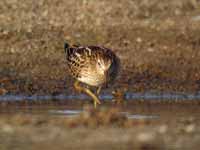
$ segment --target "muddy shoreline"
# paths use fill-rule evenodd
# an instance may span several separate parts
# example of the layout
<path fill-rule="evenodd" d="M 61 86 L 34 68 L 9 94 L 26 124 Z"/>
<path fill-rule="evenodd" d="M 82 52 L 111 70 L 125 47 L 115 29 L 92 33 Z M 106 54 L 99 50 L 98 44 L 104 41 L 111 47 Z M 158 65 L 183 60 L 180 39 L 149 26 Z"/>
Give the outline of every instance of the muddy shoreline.
<path fill-rule="evenodd" d="M 25 2 L 23 7 L 16 2 L 6 3 L 1 5 L 3 9 L 0 24 L 0 59 L 0 78 L 1 88 L 8 92 L 15 93 L 21 92 L 28 93 L 62 93 L 73 92 L 72 86 L 73 82 L 67 71 L 63 47 L 63 43 L 67 41 L 71 44 L 94 45 L 103 45 L 112 49 L 120 57 L 122 64 L 121 75 L 112 87 L 135 92 L 152 90 L 161 91 L 178 91 L 197 92 L 200 88 L 199 83 L 200 77 L 199 56 L 200 40 L 199 36 L 200 32 L 198 19 L 194 19 L 199 15 L 198 2 L 195 3 L 189 0 L 173 2 L 162 2 L 151 1 L 151 5 L 137 1 L 135 3 L 135 9 L 131 4 L 124 13 L 130 14 L 130 16 L 126 16 L 120 11 L 117 13 L 118 4 L 111 7 L 112 2 L 103 2 L 96 6 L 94 1 L 85 3 L 77 2 L 73 3 L 69 2 L 58 2 L 58 8 L 53 7 L 57 2 L 50 3 L 49 1 L 39 3 L 33 2 Z M 89 11 L 95 12 L 90 16 L 84 15 L 79 22 L 79 16 L 82 11 L 86 13 Z M 105 6 L 110 9 L 110 13 L 102 12 L 100 8 Z M 121 2 L 120 10 L 130 2 Z M 18 12 L 11 14 L 7 12 L 8 9 Z M 137 10 L 136 7 L 147 8 L 143 10 Z M 64 10 L 65 6 L 70 6 L 68 11 Z M 76 13 L 76 18 L 70 15 Z M 98 16 L 99 13 L 107 17 Z M 120 24 L 119 18 L 123 18 Z M 2 89 L 0 93 L 6 93 Z M 25 13 L 28 8 L 31 10 Z M 132 9 L 136 12 L 131 13 Z M 39 15 L 44 13 L 45 16 Z M 170 7 L 175 9 L 169 9 Z"/>

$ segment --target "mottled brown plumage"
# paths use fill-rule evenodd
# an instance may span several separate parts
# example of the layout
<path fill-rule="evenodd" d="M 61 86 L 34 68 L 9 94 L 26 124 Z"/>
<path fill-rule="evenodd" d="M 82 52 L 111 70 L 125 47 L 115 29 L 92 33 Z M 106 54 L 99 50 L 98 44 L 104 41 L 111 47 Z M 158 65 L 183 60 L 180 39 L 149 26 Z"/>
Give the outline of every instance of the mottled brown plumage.
<path fill-rule="evenodd" d="M 66 43 L 65 44 L 65 48 L 66 56 L 68 67 L 72 76 L 79 81 L 91 86 L 99 87 L 99 89 L 105 84 L 106 84 L 113 81 L 116 77 L 119 71 L 120 66 L 120 62 L 118 57 L 109 49 L 104 47 L 98 46 L 84 46 L 86 47 L 81 46 L 77 46 L 71 47 Z M 77 81 L 75 84 L 75 88 L 81 91 L 83 91 L 94 98 L 95 96 L 93 93 L 91 96 L 91 90 L 88 94 L 84 88 L 79 86 Z M 100 103 L 100 102 L 97 97 L 96 97 L 94 101 L 96 103 Z M 100 92 L 100 90 L 97 91 Z M 87 91 L 89 90 L 88 88 Z"/>

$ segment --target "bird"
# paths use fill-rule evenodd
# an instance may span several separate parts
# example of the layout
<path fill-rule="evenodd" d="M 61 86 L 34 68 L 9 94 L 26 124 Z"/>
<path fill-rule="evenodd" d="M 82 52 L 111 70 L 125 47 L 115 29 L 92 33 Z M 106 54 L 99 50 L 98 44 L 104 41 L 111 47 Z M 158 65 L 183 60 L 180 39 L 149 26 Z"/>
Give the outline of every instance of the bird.
<path fill-rule="evenodd" d="M 101 104 L 101 103 L 98 97 L 102 88 L 103 87 L 109 83 L 113 83 L 119 73 L 120 69 L 120 60 L 118 56 L 110 49 L 102 46 L 92 46 L 94 45 L 89 46 L 73 45 L 72 46 L 65 42 L 64 45 L 65 54 L 70 75 L 76 80 L 74 83 L 74 87 L 77 91 L 86 93 L 88 95 L 93 98 L 93 102 L 95 109 L 97 106 L 97 104 Z M 91 91 L 90 87 L 97 87 L 96 94 Z M 80 82 L 81 83 L 87 84 L 88 88 L 81 86 Z"/>

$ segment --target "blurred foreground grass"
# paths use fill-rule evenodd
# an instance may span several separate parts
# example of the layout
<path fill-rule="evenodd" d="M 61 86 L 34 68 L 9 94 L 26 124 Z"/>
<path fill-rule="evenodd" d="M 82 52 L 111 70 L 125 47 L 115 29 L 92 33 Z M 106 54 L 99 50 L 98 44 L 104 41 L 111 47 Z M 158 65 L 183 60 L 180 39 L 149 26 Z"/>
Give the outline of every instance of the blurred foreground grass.
<path fill-rule="evenodd" d="M 0 149 L 5 150 L 17 149 L 24 150 L 48 149 L 53 150 L 76 149 L 92 149 L 96 150 L 101 149 L 120 149 L 124 150 L 133 149 L 137 149 L 141 150 L 146 149 L 198 149 L 199 143 L 199 135 L 200 131 L 199 124 L 199 119 L 197 114 L 190 113 L 196 108 L 191 105 L 182 105 L 180 104 L 170 108 L 171 112 L 170 113 L 168 105 L 163 105 L 159 110 L 158 118 L 146 119 L 128 119 L 126 115 L 118 108 L 103 107 L 96 109 L 85 105 L 83 112 L 75 116 L 71 116 L 55 114 L 50 114 L 50 112 L 34 113 L 34 109 L 29 107 L 26 111 L 5 113 L 1 113 L 0 122 Z M 154 105 L 149 105 L 140 109 L 147 109 L 147 113 L 152 106 L 153 109 Z M 199 112 L 197 108 L 195 112 Z"/>

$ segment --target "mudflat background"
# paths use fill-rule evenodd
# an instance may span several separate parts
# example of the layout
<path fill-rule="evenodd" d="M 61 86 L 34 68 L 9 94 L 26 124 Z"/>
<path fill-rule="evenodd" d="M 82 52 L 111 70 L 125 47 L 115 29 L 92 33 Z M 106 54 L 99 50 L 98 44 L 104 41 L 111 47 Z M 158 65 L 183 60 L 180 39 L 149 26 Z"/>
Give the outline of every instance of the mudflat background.
<path fill-rule="evenodd" d="M 112 49 L 120 57 L 122 66 L 120 75 L 116 82 L 104 91 L 111 92 L 116 89 L 122 92 L 144 92 L 148 91 L 198 93 L 200 88 L 200 1 L 196 0 L 111 0 L 107 1 L 87 0 L 68 1 L 64 0 L 42 0 L 38 1 L 30 0 L 0 0 L 0 95 L 18 94 L 33 95 L 51 95 L 76 93 L 73 88 L 73 80 L 68 74 L 63 47 L 64 42 L 67 41 L 71 44 L 92 45 L 103 45 Z M 90 115 L 85 118 L 80 114 L 73 121 L 68 117 L 56 115 L 50 115 L 46 112 L 52 109 L 82 109 L 85 102 L 71 101 L 55 101 L 45 102 L 1 102 L 0 133 L 0 149 L 12 149 L 56 149 L 119 149 L 195 149 L 199 148 L 200 133 L 199 122 L 199 101 L 156 101 L 148 102 L 141 100 L 134 102 L 127 102 L 119 106 L 109 102 L 102 105 L 106 109 L 100 110 L 87 109 L 83 112 Z M 156 119 L 129 120 L 126 116 L 117 115 L 122 111 L 129 112 L 135 114 L 155 115 L 160 117 Z M 98 117 L 100 113 L 103 117 Z"/>

